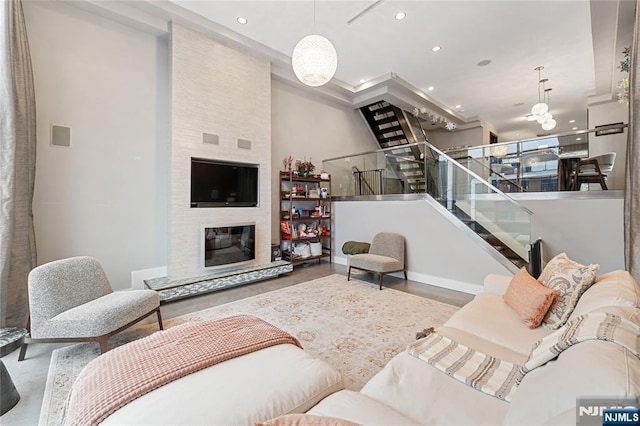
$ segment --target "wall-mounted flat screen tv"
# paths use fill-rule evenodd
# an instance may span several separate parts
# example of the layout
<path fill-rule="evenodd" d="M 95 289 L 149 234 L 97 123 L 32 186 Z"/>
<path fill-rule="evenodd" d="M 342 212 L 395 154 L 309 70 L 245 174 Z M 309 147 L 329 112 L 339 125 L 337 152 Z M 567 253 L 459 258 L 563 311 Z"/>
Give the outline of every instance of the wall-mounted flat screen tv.
<path fill-rule="evenodd" d="M 220 268 L 236 266 L 255 260 L 255 223 L 247 223 L 228 226 L 202 226 L 202 266 L 205 268 Z"/>
<path fill-rule="evenodd" d="M 256 207 L 258 203 L 258 178 L 259 166 L 255 164 L 237 163 L 195 158 L 191 158 L 191 208 L 212 207 Z"/>

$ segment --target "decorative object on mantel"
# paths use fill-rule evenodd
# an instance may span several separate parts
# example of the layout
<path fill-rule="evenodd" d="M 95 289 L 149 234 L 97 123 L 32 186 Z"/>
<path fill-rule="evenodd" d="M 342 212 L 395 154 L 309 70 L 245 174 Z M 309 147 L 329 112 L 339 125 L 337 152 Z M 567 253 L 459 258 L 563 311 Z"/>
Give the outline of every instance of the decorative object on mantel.
<path fill-rule="evenodd" d="M 289 173 L 292 169 L 292 164 L 293 158 L 290 156 L 286 156 L 288 157 L 284 157 L 282 162 L 283 162 L 284 171 L 289 171 Z"/>
<path fill-rule="evenodd" d="M 313 87 L 321 86 L 329 82 L 336 72 L 337 66 L 337 54 L 335 49 L 331 42 L 325 37 L 315 34 L 304 36 L 296 45 L 292 54 L 292 67 L 297 78 L 306 85 Z M 315 32 L 315 9 L 316 5 L 314 0 L 313 7 L 313 28 Z"/>
<path fill-rule="evenodd" d="M 456 124 L 449 120 L 431 111 L 424 107 L 419 108 L 415 107 L 413 110 L 413 115 L 417 118 L 419 118 L 421 114 L 426 116 L 426 120 L 431 122 L 432 124 L 445 123 L 445 128 L 451 132 L 457 128 Z"/>
<path fill-rule="evenodd" d="M 315 167 L 309 158 L 308 162 L 305 157 L 303 161 L 299 160 L 297 160 L 295 164 L 298 174 L 298 176 L 303 177 L 309 177 L 314 170 L 315 170 Z"/>
<path fill-rule="evenodd" d="M 629 103 L 629 77 L 627 76 L 622 78 L 619 82 L 617 86 L 618 90 L 618 103 Z M 630 47 L 625 47 L 622 52 L 624 59 L 620 63 L 618 67 L 621 72 L 629 73 L 630 69 Z"/>

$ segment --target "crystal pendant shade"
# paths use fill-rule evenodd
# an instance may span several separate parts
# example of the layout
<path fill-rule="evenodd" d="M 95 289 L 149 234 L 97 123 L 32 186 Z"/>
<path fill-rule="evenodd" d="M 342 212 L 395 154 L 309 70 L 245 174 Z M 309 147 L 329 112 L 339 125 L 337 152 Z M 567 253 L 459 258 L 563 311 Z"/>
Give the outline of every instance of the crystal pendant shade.
<path fill-rule="evenodd" d="M 549 92 L 553 89 L 545 87 L 549 79 L 541 79 L 541 71 L 545 68 L 542 66 L 537 66 L 534 70 L 538 72 L 538 102 L 531 109 L 532 116 L 529 122 L 534 120 L 541 125 L 544 130 L 550 130 L 556 127 L 556 122 L 553 118 L 553 116 L 549 110 Z"/>
<path fill-rule="evenodd" d="M 550 130 L 551 130 L 556 127 L 557 122 L 553 119 L 546 121 L 543 123 L 542 124 L 542 128 L 547 131 Z"/>
<path fill-rule="evenodd" d="M 498 146 L 493 146 L 490 148 L 490 152 L 492 156 L 500 158 L 506 156 L 507 152 L 508 154 L 509 146 L 507 145 L 500 145 Z"/>
<path fill-rule="evenodd" d="M 337 54 L 335 49 L 331 42 L 323 36 L 317 35 L 308 35 L 300 40 L 295 47 L 292 54 L 292 67 L 297 78 L 306 85 L 316 87 L 324 85 L 334 76 L 337 68 Z"/>
<path fill-rule="evenodd" d="M 537 121 L 539 124 L 543 124 L 543 123 L 552 119 L 553 119 L 553 115 L 549 112 L 547 112 L 539 116 L 538 115 Z"/>
<path fill-rule="evenodd" d="M 539 102 L 532 107 L 531 112 L 533 114 L 537 116 L 540 116 L 546 113 L 549 109 L 547 104 L 543 102 Z"/>

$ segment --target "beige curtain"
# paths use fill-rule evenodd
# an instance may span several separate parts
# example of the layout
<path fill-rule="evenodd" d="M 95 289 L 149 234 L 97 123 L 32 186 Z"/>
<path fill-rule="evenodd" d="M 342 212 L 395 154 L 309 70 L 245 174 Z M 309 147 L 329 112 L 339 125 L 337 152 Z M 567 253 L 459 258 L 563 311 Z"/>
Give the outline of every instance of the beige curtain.
<path fill-rule="evenodd" d="M 631 50 L 630 84 L 629 83 L 630 94 L 629 98 L 630 106 L 629 129 L 629 137 L 627 148 L 626 177 L 624 210 L 625 254 L 625 262 L 627 270 L 640 282 L 640 53 L 638 43 L 640 39 L 640 29 L 639 20 L 640 0 L 637 0 L 634 32 Z"/>
<path fill-rule="evenodd" d="M 28 316 L 27 274 L 36 264 L 36 255 L 32 208 L 35 173 L 36 141 L 35 97 L 31 61 L 21 0 L 5 0 L 0 7 L 0 109 L 0 327 L 26 327 Z"/>

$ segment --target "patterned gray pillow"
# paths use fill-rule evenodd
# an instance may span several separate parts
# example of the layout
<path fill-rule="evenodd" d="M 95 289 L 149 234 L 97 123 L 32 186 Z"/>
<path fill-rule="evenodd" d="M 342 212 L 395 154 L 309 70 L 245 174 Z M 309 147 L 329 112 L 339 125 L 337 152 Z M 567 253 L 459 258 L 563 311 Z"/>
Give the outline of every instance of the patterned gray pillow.
<path fill-rule="evenodd" d="M 565 324 L 583 293 L 593 284 L 600 265 L 594 264 L 586 266 L 572 260 L 565 253 L 561 253 L 548 262 L 538 279 L 543 285 L 556 291 L 556 296 L 546 315 L 542 322 L 542 326 L 549 329 L 557 329 Z"/>

